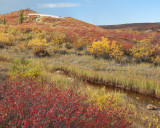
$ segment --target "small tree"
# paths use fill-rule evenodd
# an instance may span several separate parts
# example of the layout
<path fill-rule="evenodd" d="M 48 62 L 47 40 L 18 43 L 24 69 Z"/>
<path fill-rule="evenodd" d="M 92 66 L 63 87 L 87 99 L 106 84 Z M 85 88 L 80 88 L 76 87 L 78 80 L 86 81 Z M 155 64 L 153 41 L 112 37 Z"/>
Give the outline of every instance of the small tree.
<path fill-rule="evenodd" d="M 23 13 L 25 12 L 22 10 L 20 11 L 19 20 L 19 24 L 22 24 L 24 19 Z"/>
<path fill-rule="evenodd" d="M 2 19 L 0 17 L 0 24 L 2 24 Z"/>
<path fill-rule="evenodd" d="M 6 19 L 4 17 L 3 24 L 6 25 Z"/>

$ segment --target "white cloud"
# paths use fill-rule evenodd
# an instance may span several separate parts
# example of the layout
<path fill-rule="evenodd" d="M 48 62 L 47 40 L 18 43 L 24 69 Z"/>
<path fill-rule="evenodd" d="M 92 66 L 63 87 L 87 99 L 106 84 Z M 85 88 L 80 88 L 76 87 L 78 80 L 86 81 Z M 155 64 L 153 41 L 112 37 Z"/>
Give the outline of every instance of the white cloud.
<path fill-rule="evenodd" d="M 58 3 L 54 4 L 40 4 L 39 7 L 42 8 L 60 8 L 71 7 L 75 7 L 80 6 L 80 4 L 72 3 Z"/>

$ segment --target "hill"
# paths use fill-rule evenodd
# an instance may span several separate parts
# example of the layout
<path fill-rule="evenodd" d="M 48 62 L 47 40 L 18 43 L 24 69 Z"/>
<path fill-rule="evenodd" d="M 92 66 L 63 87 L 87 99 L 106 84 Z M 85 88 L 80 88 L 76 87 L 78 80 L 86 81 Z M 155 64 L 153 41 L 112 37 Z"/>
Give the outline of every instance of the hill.
<path fill-rule="evenodd" d="M 103 30 L 99 27 L 94 25 L 78 20 L 71 17 L 62 17 L 50 15 L 42 14 L 40 14 L 32 10 L 28 9 L 21 9 L 23 10 L 16 11 L 9 13 L 1 15 L 0 14 L 0 18 L 1 20 L 6 19 L 7 23 L 13 25 L 18 25 L 19 23 L 19 16 L 21 11 L 23 11 L 24 20 L 23 23 L 40 23 L 51 24 L 55 27 L 59 26 L 76 27 L 82 27 L 93 28 Z"/>
<path fill-rule="evenodd" d="M 21 30 L 25 32 L 29 32 L 33 30 L 40 31 L 54 32 L 55 31 L 59 33 L 64 33 L 69 36 L 71 36 L 72 39 L 80 36 L 80 37 L 85 39 L 92 40 L 91 38 L 99 38 L 105 35 L 106 34 L 106 30 L 105 30 L 100 27 L 87 23 L 71 17 L 62 17 L 40 14 L 32 10 L 28 9 L 23 9 L 18 11 L 17 11 L 2 15 L 0 15 L 0 20 L 6 19 L 6 23 L 20 29 Z M 19 20 L 20 12 L 23 11 L 24 20 L 22 25 L 19 24 Z"/>
<path fill-rule="evenodd" d="M 6 14 L 0 15 L 0 29 L 2 33 L 1 37 L 3 38 L 0 45 L 0 47 L 3 47 L 7 45 L 16 45 L 20 42 L 24 42 L 22 43 L 26 45 L 25 47 L 29 47 L 30 42 L 35 46 L 35 43 L 33 44 L 35 41 L 37 45 L 41 44 L 39 42 L 44 45 L 48 45 L 52 43 L 56 48 L 59 47 L 63 48 L 62 44 L 66 44 L 70 46 L 67 47 L 73 47 L 78 49 L 80 48 L 81 49 L 86 48 L 86 44 L 88 44 L 95 40 L 101 39 L 102 36 L 106 36 L 107 32 L 106 30 L 102 28 L 82 21 L 71 17 L 62 17 L 44 14 L 41 14 L 29 9 L 24 9 L 17 11 Z M 20 13 L 21 15 L 23 11 L 23 19 L 24 19 L 22 24 L 19 23 Z M 8 39 L 8 37 L 13 37 L 12 39 Z M 6 21 L 6 23 L 4 23 L 4 18 Z M 13 41 L 14 37 L 16 41 Z M 13 40 L 11 44 L 11 41 L 8 40 Z M 43 41 L 41 40 L 44 39 Z"/>
<path fill-rule="evenodd" d="M 134 23 L 130 24 L 126 24 L 114 25 L 101 25 L 100 27 L 104 28 L 105 29 L 123 29 L 130 28 L 134 30 L 140 30 L 138 31 L 145 30 L 155 30 L 160 29 L 160 23 Z"/>

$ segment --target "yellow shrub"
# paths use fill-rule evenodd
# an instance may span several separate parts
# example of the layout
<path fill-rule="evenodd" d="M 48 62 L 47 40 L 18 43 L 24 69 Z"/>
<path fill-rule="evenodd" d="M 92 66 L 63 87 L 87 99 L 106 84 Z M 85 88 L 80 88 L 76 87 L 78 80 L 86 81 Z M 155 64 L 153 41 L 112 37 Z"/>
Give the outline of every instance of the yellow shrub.
<path fill-rule="evenodd" d="M 150 39 L 144 39 L 142 40 L 135 45 L 131 50 L 131 53 L 133 56 L 134 57 L 137 59 L 142 60 L 149 60 L 155 50 L 155 48 L 152 44 Z"/>
<path fill-rule="evenodd" d="M 99 90 L 94 90 L 88 87 L 87 88 L 88 100 L 89 102 L 93 102 L 101 108 L 103 107 L 107 107 L 108 105 L 112 105 L 111 107 L 115 108 L 115 110 L 118 103 L 119 100 L 120 102 L 120 95 L 119 97 L 118 92 L 116 96 L 114 96 L 111 94 L 105 92 L 105 88 L 104 86 L 101 90 L 97 91 Z"/>
<path fill-rule="evenodd" d="M 61 44 L 66 42 L 66 38 L 65 34 L 61 33 L 52 33 L 51 36 L 52 37 L 51 40 L 52 44 Z M 48 38 L 49 38 L 49 37 L 48 36 Z"/>
<path fill-rule="evenodd" d="M 33 39 L 28 42 L 28 46 L 30 47 L 41 46 L 48 46 L 49 45 L 46 40 L 47 39 L 34 38 L 36 39 Z"/>
<path fill-rule="evenodd" d="M 15 38 L 12 34 L 8 33 L 0 33 L 0 45 L 3 46 L 12 46 L 14 44 Z"/>
<path fill-rule="evenodd" d="M 28 47 L 33 49 L 33 53 L 38 56 L 46 56 L 47 55 L 48 56 L 49 55 L 46 50 L 47 46 L 49 46 L 49 42 L 48 44 L 46 39 L 35 38 L 35 39 L 30 40 L 28 43 Z"/>
<path fill-rule="evenodd" d="M 121 59 L 123 55 L 124 54 L 122 50 L 122 46 L 117 43 L 116 41 L 111 41 L 107 39 L 109 38 L 104 38 L 103 36 L 102 40 L 98 41 L 94 41 L 90 47 L 88 47 L 88 52 L 89 50 L 92 54 L 97 55 L 101 55 L 99 56 L 104 55 L 108 55 L 112 58 L 119 59 Z"/>
<path fill-rule="evenodd" d="M 117 42 L 115 41 L 113 41 L 110 47 L 110 50 L 108 52 L 109 55 L 114 56 L 112 57 L 118 60 L 120 60 L 123 56 L 124 54 L 122 50 L 122 46 L 117 44 Z M 110 51 L 111 51 L 111 52 L 110 53 Z"/>
<path fill-rule="evenodd" d="M 102 38 L 102 40 L 100 41 L 95 41 L 93 42 L 91 47 L 88 47 L 88 50 L 93 54 L 99 55 L 103 55 L 105 52 L 105 51 L 109 49 L 109 47 L 110 41 L 106 38 Z"/>

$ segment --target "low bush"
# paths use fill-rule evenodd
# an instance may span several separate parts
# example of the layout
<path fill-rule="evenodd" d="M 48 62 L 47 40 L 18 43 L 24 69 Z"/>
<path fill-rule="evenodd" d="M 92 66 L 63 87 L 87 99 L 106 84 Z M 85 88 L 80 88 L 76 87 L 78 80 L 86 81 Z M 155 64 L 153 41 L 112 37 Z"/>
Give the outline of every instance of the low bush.
<path fill-rule="evenodd" d="M 88 45 L 88 51 L 94 55 L 97 56 L 102 56 L 104 58 L 108 59 L 112 59 L 121 60 L 124 54 L 123 51 L 122 44 L 121 46 L 118 42 L 114 41 L 110 41 L 108 38 L 104 38 L 104 37 L 99 41 L 94 41 L 90 47 Z"/>
<path fill-rule="evenodd" d="M 40 57 L 50 57 L 51 56 L 49 52 L 45 49 L 42 47 L 36 47 L 38 48 L 34 48 L 33 52 L 35 56 Z"/>
<path fill-rule="evenodd" d="M 28 47 L 33 49 L 33 54 L 39 57 L 42 57 L 49 56 L 51 55 L 47 52 L 46 48 L 50 45 L 49 44 L 46 39 L 42 39 L 37 38 L 30 40 L 28 44 Z"/>
<path fill-rule="evenodd" d="M 15 39 L 15 38 L 12 34 L 8 33 L 0 33 L 0 48 L 3 48 L 7 46 L 13 46 L 15 42 L 14 43 Z"/>
<path fill-rule="evenodd" d="M 47 83 L 42 86 L 35 80 L 25 80 L 16 78 L 15 80 L 6 82 L 5 84 L 1 84 L 1 88 L 0 92 L 1 96 L 0 103 L 0 127 L 62 127 L 100 127 L 117 128 L 121 128 L 130 127 L 131 125 L 126 119 L 125 117 L 127 113 L 122 113 L 121 110 L 126 110 L 121 108 L 115 110 L 109 111 L 103 107 L 101 109 L 93 103 L 89 103 L 85 102 L 87 97 L 88 96 L 82 96 L 80 92 L 76 92 L 77 88 L 74 86 L 69 89 L 63 91 L 58 89 L 54 87 L 54 84 L 49 84 Z"/>
<path fill-rule="evenodd" d="M 137 62 L 141 62 L 145 61 L 146 62 L 150 62 L 151 58 L 153 55 L 155 50 L 155 46 L 152 44 L 151 40 L 147 39 L 144 39 L 140 41 L 134 46 L 133 47 L 130 51 L 131 51 L 131 55 L 135 58 Z"/>
<path fill-rule="evenodd" d="M 11 80 L 12 79 L 16 79 L 14 78 L 18 77 L 25 79 L 34 79 L 38 78 L 42 76 L 42 73 L 40 67 L 39 67 L 36 65 L 31 64 L 31 61 L 29 60 L 27 60 L 23 58 L 21 60 L 17 60 L 19 59 L 13 61 L 13 65 L 9 74 Z"/>

